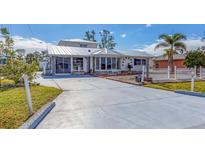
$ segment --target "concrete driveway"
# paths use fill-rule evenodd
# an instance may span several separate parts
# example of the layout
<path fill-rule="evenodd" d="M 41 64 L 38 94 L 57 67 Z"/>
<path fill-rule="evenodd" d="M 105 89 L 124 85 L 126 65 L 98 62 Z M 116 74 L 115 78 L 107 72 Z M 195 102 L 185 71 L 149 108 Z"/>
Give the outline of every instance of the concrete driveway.
<path fill-rule="evenodd" d="M 205 99 L 200 97 L 188 96 L 166 91 L 136 86 L 118 82 L 100 78 L 91 77 L 89 78 L 77 78 L 45 79 L 40 78 L 36 80 L 43 85 L 52 86 L 63 89 L 65 91 L 55 99 L 56 106 L 39 125 L 38 128 L 205 128 Z"/>

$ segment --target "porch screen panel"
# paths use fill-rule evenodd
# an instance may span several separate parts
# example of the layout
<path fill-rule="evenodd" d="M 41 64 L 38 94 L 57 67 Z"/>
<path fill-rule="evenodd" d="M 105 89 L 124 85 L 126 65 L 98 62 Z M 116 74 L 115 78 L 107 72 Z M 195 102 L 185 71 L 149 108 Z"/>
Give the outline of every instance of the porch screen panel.
<path fill-rule="evenodd" d="M 112 69 L 116 69 L 117 68 L 116 64 L 117 66 L 116 58 L 112 58 Z"/>
<path fill-rule="evenodd" d="M 110 70 L 111 70 L 111 58 L 109 57 L 107 57 L 107 69 Z"/>
<path fill-rule="evenodd" d="M 64 58 L 64 64 L 63 62 L 64 66 L 64 73 L 70 73 L 71 69 L 70 58 Z"/>
<path fill-rule="evenodd" d="M 100 62 L 99 57 L 96 57 L 96 70 L 99 70 L 100 67 L 99 66 Z"/>
<path fill-rule="evenodd" d="M 76 71 L 82 71 L 83 69 L 83 58 L 78 57 L 74 57 L 73 60 L 73 70 Z"/>
<path fill-rule="evenodd" d="M 64 73 L 63 59 L 63 57 L 56 57 L 56 73 Z"/>
<path fill-rule="evenodd" d="M 106 68 L 106 58 L 105 57 L 101 57 L 101 70 L 105 70 Z"/>
<path fill-rule="evenodd" d="M 121 59 L 119 58 L 117 58 L 117 69 L 121 69 Z"/>

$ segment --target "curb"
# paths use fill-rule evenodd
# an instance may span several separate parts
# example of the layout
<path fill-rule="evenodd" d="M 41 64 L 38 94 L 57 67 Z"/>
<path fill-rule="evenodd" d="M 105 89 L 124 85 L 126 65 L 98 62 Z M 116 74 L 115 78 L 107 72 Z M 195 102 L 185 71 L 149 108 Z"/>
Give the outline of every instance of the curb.
<path fill-rule="evenodd" d="M 20 129 L 35 129 L 40 123 L 48 114 L 55 106 L 55 102 L 51 102 L 45 105 L 38 111 L 33 115 L 23 124 L 18 128 Z"/>
<path fill-rule="evenodd" d="M 188 91 L 176 90 L 175 93 L 177 93 L 187 95 L 201 97 L 205 97 L 205 93 L 195 92 Z"/>

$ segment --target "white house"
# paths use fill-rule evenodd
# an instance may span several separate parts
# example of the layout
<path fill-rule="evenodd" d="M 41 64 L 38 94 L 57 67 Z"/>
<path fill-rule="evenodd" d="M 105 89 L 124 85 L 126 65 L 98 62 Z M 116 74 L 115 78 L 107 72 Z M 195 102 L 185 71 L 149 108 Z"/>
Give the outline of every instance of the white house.
<path fill-rule="evenodd" d="M 131 71 L 136 72 L 141 72 L 143 64 L 148 70 L 149 65 L 148 61 L 151 56 L 145 52 L 135 51 L 127 51 L 123 50 L 119 51 L 115 50 L 101 49 L 97 48 L 97 43 L 95 42 L 86 41 L 77 39 L 75 44 L 75 40 L 61 40 L 57 46 L 48 46 L 48 52 L 49 60 L 46 67 L 47 68 L 45 74 L 47 75 L 70 74 L 84 74 L 88 73 L 93 74 L 101 74 L 120 73 L 123 71 L 129 71 L 128 65 L 131 65 L 132 67 Z"/>

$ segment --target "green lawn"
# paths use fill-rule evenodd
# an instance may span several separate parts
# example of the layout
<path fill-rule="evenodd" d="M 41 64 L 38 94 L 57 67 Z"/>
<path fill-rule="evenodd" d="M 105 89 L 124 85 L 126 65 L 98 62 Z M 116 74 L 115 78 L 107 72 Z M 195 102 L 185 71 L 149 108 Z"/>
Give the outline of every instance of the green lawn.
<path fill-rule="evenodd" d="M 26 102 L 25 95 L 25 91 L 23 87 L 20 87 L 16 88 L 12 88 L 4 91 L 0 91 L 0 128 L 18 128 L 21 124 L 27 120 L 29 116 L 27 103 Z M 58 95 L 63 91 L 60 90 L 55 88 L 40 86 L 31 86 L 31 92 L 33 104 L 33 109 L 35 112 L 48 102 L 53 100 Z"/>
<path fill-rule="evenodd" d="M 169 90 L 173 91 L 176 90 L 189 90 L 190 92 L 191 87 L 191 83 L 189 82 L 184 82 L 180 83 L 164 83 L 152 84 L 148 84 L 144 86 L 147 87 L 154 88 L 158 89 Z M 205 81 L 201 82 L 195 82 L 195 92 L 203 92 L 204 94 L 205 90 Z"/>

